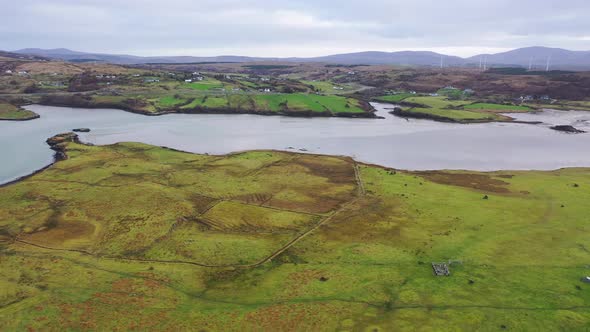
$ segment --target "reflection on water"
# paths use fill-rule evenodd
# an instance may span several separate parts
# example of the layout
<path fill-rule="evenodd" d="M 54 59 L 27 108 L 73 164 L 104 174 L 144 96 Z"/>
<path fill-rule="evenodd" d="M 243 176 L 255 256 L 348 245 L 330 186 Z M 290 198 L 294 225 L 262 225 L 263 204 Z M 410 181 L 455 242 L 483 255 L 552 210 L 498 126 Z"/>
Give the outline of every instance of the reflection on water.
<path fill-rule="evenodd" d="M 386 104 L 373 104 L 384 119 L 307 118 L 294 118 L 278 116 L 235 115 L 197 115 L 175 114 L 153 117 L 106 109 L 79 109 L 34 105 L 27 107 L 41 115 L 40 119 L 23 122 L 0 122 L 0 142 L 2 157 L 0 168 L 0 183 L 27 174 L 48 164 L 52 159 L 52 153 L 44 142 L 47 137 L 79 127 L 90 127 L 92 132 L 80 135 L 84 141 L 96 144 L 109 144 L 124 141 L 135 141 L 200 153 L 221 154 L 236 151 L 256 149 L 305 149 L 312 153 L 353 156 L 356 160 L 404 169 L 462 169 L 485 170 L 512 169 L 551 169 L 573 166 L 590 166 L 590 154 L 585 152 L 590 144 L 590 134 L 570 135 L 550 130 L 544 125 L 509 124 L 501 123 L 462 125 L 420 120 L 408 120 L 389 115 Z M 538 114 L 515 114 L 519 120 L 546 122 L 550 124 L 575 124 L 582 129 L 590 119 L 590 113 L 549 111 Z"/>

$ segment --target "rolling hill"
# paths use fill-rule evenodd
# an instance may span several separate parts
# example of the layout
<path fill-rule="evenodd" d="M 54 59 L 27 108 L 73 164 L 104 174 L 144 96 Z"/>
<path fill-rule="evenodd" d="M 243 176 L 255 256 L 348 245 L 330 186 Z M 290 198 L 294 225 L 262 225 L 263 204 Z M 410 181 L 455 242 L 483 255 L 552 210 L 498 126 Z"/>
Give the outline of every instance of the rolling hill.
<path fill-rule="evenodd" d="M 488 64 L 497 65 L 528 67 L 531 65 L 532 69 L 540 69 L 545 70 L 548 62 L 551 69 L 590 69 L 590 51 L 572 51 L 558 48 L 536 47 L 527 47 L 501 53 L 493 54 L 484 54 L 475 56 L 467 59 L 469 62 L 478 63 L 480 59 L 487 58 Z"/>
<path fill-rule="evenodd" d="M 272 61 L 299 62 L 319 62 L 352 65 L 357 64 L 366 64 L 370 65 L 383 64 L 417 66 L 440 66 L 441 58 L 444 65 L 454 67 L 465 66 L 469 67 L 478 66 L 480 61 L 486 59 L 488 66 L 511 66 L 528 67 L 530 63 L 535 69 L 545 69 L 549 59 L 550 69 L 561 69 L 590 70 L 590 51 L 572 51 L 558 48 L 536 47 L 528 47 L 495 54 L 482 54 L 467 58 L 446 55 L 433 52 L 417 51 L 383 52 L 374 51 L 342 54 L 305 58 L 273 58 L 238 56 L 222 56 L 206 57 L 184 56 L 161 56 L 145 57 L 130 55 L 91 53 L 80 52 L 62 48 L 54 49 L 48 49 L 30 48 L 13 51 L 13 53 L 38 56 L 74 62 L 105 62 L 119 64 L 174 63 L 219 62 L 249 62 Z"/>

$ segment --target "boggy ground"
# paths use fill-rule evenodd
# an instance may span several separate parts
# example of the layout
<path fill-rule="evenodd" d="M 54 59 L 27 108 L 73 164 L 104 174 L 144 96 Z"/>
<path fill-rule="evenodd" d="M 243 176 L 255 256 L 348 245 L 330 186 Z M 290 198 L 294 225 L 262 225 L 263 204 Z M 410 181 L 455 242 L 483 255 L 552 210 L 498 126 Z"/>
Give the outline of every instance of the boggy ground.
<path fill-rule="evenodd" d="M 346 158 L 258 150 L 221 156 L 196 155 L 133 142 L 100 147 L 68 142 L 60 144 L 70 157 L 25 180 L 0 188 L 0 330 L 271 330 L 275 331 L 344 330 L 358 331 L 423 330 L 587 330 L 590 326 L 590 285 L 580 280 L 590 273 L 589 221 L 590 169 L 566 169 L 549 172 L 407 172 L 360 164 Z M 452 260 L 450 277 L 434 277 L 430 263 Z"/>

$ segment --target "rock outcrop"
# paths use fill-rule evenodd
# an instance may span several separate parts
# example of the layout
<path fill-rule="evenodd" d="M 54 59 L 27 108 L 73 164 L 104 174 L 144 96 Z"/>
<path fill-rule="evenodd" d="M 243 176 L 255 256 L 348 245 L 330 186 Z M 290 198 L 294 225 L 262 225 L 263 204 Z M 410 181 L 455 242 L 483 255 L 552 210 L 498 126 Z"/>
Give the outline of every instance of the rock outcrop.
<path fill-rule="evenodd" d="M 72 132 L 64 133 L 56 135 L 46 140 L 46 142 L 55 153 L 54 157 L 56 161 L 64 160 L 68 158 L 66 152 L 66 143 L 71 142 L 80 143 L 78 135 Z"/>
<path fill-rule="evenodd" d="M 556 126 L 549 127 L 554 130 L 563 132 L 577 134 L 581 133 L 585 133 L 585 131 L 581 130 L 578 129 L 570 125 L 556 125 Z"/>

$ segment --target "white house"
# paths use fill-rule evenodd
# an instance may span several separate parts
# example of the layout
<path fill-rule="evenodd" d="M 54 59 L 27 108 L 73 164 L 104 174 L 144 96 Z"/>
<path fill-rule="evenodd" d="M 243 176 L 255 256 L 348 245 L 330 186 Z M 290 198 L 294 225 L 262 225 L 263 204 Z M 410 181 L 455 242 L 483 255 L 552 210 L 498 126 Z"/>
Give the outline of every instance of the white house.
<path fill-rule="evenodd" d="M 12 74 L 13 73 L 12 70 L 6 70 L 5 73 L 8 74 Z"/>
<path fill-rule="evenodd" d="M 190 79 L 185 79 L 186 84 L 187 83 L 190 83 L 194 80 Z"/>

